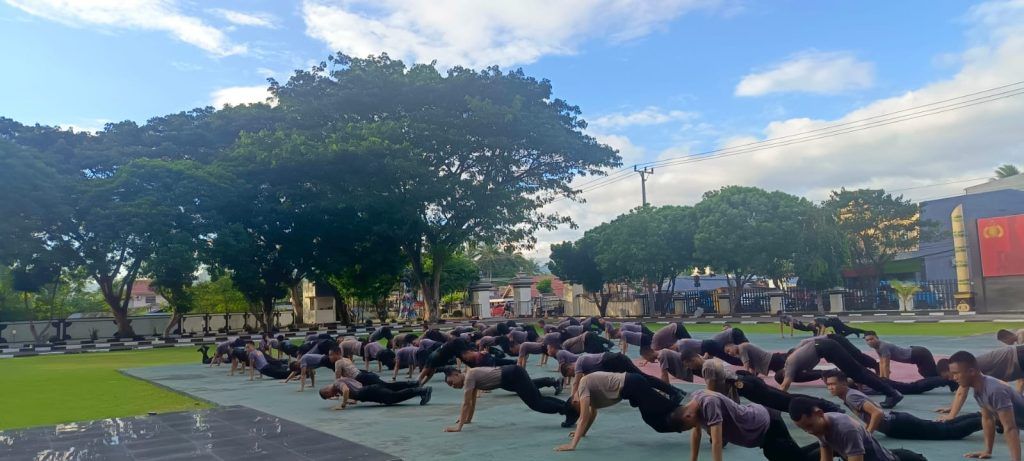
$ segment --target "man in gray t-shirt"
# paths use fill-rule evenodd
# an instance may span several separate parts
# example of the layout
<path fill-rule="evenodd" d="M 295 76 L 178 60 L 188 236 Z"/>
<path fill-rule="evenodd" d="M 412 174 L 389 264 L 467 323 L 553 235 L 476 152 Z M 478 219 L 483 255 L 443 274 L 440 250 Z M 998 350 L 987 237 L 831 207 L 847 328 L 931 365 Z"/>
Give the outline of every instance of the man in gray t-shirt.
<path fill-rule="evenodd" d="M 868 432 L 863 424 L 852 416 L 840 413 L 824 413 L 814 400 L 798 396 L 791 401 L 789 415 L 798 427 L 817 438 L 820 444 L 820 460 L 830 460 L 837 456 L 845 460 L 858 459 L 865 461 L 899 461 L 924 460 L 925 458 L 916 453 L 901 449 L 889 450 L 881 446 L 875 438 Z"/>
<path fill-rule="evenodd" d="M 924 347 L 916 346 L 904 347 L 880 340 L 877 334 L 873 331 L 864 332 L 865 343 L 879 354 L 879 376 L 883 378 L 889 378 L 891 371 L 891 362 L 915 364 L 920 375 L 924 378 L 934 377 L 939 375 L 935 359 L 931 351 Z"/>
<path fill-rule="evenodd" d="M 963 456 L 970 458 L 991 458 L 995 436 L 995 426 L 994 421 L 998 420 L 1003 428 L 1003 436 L 1006 442 L 1011 461 L 1021 461 L 1021 443 L 1018 429 L 1024 421 L 1024 400 L 1021 396 L 1019 390 L 1015 391 L 1006 384 L 997 379 L 982 372 L 981 359 L 965 351 L 958 351 L 949 358 L 950 371 L 960 387 L 957 394 L 957 399 L 951 408 L 949 417 L 956 416 L 964 402 L 967 390 L 973 390 L 975 400 L 981 408 L 985 447 L 984 451 L 969 453 Z"/>
<path fill-rule="evenodd" d="M 749 342 L 737 345 L 729 345 L 725 347 L 726 353 L 733 357 L 737 357 L 742 361 L 744 368 L 756 375 L 763 376 L 767 376 L 770 371 L 778 371 L 783 369 L 787 355 L 786 353 L 771 353 Z"/>
<path fill-rule="evenodd" d="M 721 393 L 705 390 L 694 392 L 692 400 L 671 415 L 679 418 L 684 431 L 692 429 L 691 438 L 691 456 L 694 460 L 698 457 L 701 444 L 702 430 L 709 433 L 712 443 L 712 459 L 723 459 L 722 450 L 726 443 L 748 448 L 761 448 L 765 458 L 772 461 L 788 461 L 805 459 L 806 449 L 798 446 L 791 436 L 779 412 L 767 408 L 758 404 L 739 404 Z"/>

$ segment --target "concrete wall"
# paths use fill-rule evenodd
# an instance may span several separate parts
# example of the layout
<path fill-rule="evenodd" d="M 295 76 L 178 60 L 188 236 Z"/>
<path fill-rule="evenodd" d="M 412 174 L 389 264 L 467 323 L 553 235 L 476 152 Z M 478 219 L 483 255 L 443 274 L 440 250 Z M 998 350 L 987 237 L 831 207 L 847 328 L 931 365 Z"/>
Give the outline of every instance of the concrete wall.
<path fill-rule="evenodd" d="M 112 338 L 117 331 L 116 324 L 111 316 L 102 318 L 72 319 L 65 329 L 65 335 L 71 340 L 89 340 L 94 329 L 99 339 Z M 227 325 L 230 332 L 243 332 L 246 324 L 256 327 L 257 323 L 254 317 L 250 315 L 247 321 L 243 313 L 234 313 L 230 314 L 211 314 L 209 325 L 211 332 L 216 332 Z M 144 336 L 152 336 L 154 332 L 162 335 L 170 319 L 168 314 L 131 317 L 131 324 L 137 335 Z M 32 338 L 29 326 L 31 322 L 2 322 L 5 327 L 0 332 L 0 337 L 9 342 L 30 342 Z M 204 332 L 204 314 L 194 314 L 183 317 L 184 333 L 200 334 Z M 292 324 L 294 314 L 290 311 L 282 311 L 279 318 L 282 328 Z M 57 330 L 52 326 L 45 335 L 47 340 L 50 336 L 57 334 Z M 38 332 L 46 326 L 46 322 L 35 322 Z"/>

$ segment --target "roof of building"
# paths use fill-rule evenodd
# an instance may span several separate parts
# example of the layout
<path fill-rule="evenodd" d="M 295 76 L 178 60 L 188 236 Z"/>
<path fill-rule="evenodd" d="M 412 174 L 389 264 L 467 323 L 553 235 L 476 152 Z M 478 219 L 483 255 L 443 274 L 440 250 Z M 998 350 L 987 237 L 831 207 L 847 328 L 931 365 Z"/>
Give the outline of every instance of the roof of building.
<path fill-rule="evenodd" d="M 134 296 L 143 296 L 156 295 L 155 291 L 150 287 L 151 281 L 150 279 L 136 279 L 133 284 L 131 294 Z"/>

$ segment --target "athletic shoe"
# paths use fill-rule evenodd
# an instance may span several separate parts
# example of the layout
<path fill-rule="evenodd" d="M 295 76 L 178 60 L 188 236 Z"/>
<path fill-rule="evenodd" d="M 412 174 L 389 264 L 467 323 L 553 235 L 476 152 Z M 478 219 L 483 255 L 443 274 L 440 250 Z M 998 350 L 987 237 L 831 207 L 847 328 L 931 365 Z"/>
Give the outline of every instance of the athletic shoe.
<path fill-rule="evenodd" d="M 420 405 L 425 405 L 430 401 L 432 393 L 432 387 L 428 387 L 430 386 L 424 388 L 423 393 L 421 397 Z"/>
<path fill-rule="evenodd" d="M 554 387 L 555 391 L 554 390 L 554 395 L 560 395 L 563 389 L 564 384 L 564 380 L 562 379 L 557 379 L 556 383 Z"/>
<path fill-rule="evenodd" d="M 883 401 L 881 405 L 883 409 L 890 409 L 895 407 L 904 397 L 901 393 L 897 392 L 895 394 L 888 397 Z"/>

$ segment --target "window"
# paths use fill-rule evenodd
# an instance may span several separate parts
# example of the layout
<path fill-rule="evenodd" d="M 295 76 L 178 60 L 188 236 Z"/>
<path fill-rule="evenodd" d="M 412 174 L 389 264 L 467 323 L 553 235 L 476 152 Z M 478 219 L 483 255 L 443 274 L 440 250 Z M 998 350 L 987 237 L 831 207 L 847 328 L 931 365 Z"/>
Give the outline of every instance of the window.
<path fill-rule="evenodd" d="M 154 295 L 147 295 L 146 298 L 146 304 L 155 304 L 156 302 L 156 296 Z"/>

